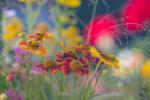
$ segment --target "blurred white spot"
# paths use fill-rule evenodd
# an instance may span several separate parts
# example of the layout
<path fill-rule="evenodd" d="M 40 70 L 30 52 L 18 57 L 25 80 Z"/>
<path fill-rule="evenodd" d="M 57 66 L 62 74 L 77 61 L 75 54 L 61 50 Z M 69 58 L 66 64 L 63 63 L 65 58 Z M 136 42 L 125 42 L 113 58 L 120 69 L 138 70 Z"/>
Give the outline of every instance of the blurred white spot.
<path fill-rule="evenodd" d="M 120 62 L 120 65 L 123 67 L 131 67 L 129 66 L 133 63 L 131 62 L 134 62 L 134 52 L 130 51 L 132 50 L 124 49 L 126 50 L 123 50 L 119 53 L 118 58 Z"/>
<path fill-rule="evenodd" d="M 98 38 L 96 41 L 96 47 L 101 50 L 108 52 L 112 52 L 114 48 L 115 44 L 115 43 L 114 39 L 110 36 L 108 35 L 104 35 L 99 37 Z"/>
<path fill-rule="evenodd" d="M 16 11 L 13 9 L 8 9 L 10 10 L 6 9 L 8 10 L 4 9 L 3 12 L 4 15 L 9 18 L 11 17 L 15 17 L 16 15 Z"/>

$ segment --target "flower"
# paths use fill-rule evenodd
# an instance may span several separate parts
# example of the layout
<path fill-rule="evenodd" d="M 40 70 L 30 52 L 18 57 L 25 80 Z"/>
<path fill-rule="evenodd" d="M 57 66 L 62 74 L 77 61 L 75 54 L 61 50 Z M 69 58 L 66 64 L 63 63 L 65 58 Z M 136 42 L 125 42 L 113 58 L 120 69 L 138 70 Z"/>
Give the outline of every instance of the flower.
<path fill-rule="evenodd" d="M 61 64 L 61 71 L 66 75 L 70 73 L 71 72 L 70 63 L 73 59 L 74 58 L 68 57 L 64 59 Z"/>
<path fill-rule="evenodd" d="M 119 61 L 115 56 L 111 55 L 106 55 L 108 54 L 98 52 L 95 48 L 96 47 L 91 47 L 90 52 L 91 50 L 91 54 L 94 58 L 95 57 L 99 58 L 101 63 L 103 63 L 107 66 L 110 67 L 119 68 L 120 64 L 119 66 Z"/>
<path fill-rule="evenodd" d="M 45 72 L 47 73 L 50 69 L 52 75 L 54 75 L 60 71 L 60 66 L 59 62 L 58 62 L 54 60 L 44 60 L 44 62 L 45 63 L 36 65 L 36 67 L 41 69 Z"/>
<path fill-rule="evenodd" d="M 71 39 L 77 36 L 80 32 L 78 28 L 74 26 L 71 26 L 63 30 L 62 35 L 63 33 L 64 37 L 71 38 Z"/>
<path fill-rule="evenodd" d="M 23 48 L 24 50 L 29 52 L 32 53 L 37 53 L 35 54 L 45 56 L 49 53 L 48 52 L 46 48 L 42 43 L 43 42 L 31 40 L 27 41 L 23 40 L 19 42 L 19 46 Z"/>
<path fill-rule="evenodd" d="M 51 34 L 47 32 L 43 33 L 33 33 L 28 35 L 28 38 L 36 41 L 45 41 L 52 38 L 52 34 Z"/>
<path fill-rule="evenodd" d="M 78 76 L 83 75 L 88 75 L 88 74 L 90 71 L 90 66 L 94 66 L 101 62 L 100 64 L 104 63 L 104 64 L 108 66 L 117 68 L 119 67 L 119 63 L 118 59 L 113 56 L 110 56 L 99 53 L 94 47 L 91 47 L 87 45 L 81 44 L 82 45 L 77 45 L 73 47 L 67 48 L 63 48 L 63 50 L 56 53 L 56 57 L 55 60 L 45 60 L 43 64 L 39 64 L 37 67 L 41 68 L 45 73 L 46 70 L 46 72 L 50 71 L 55 74 L 59 72 L 61 72 L 67 75 L 71 73 L 76 73 L 74 74 Z"/>
<path fill-rule="evenodd" d="M 68 47 L 71 47 L 77 44 L 81 43 L 81 41 L 82 41 L 80 36 L 79 35 L 80 32 L 78 28 L 74 26 L 70 26 L 67 28 L 62 30 L 62 35 L 64 39 L 67 39 L 67 41 L 65 42 Z"/>
<path fill-rule="evenodd" d="M 73 71 L 76 70 L 81 69 L 83 65 L 79 60 L 72 60 L 70 63 L 70 67 Z"/>
<path fill-rule="evenodd" d="M 0 100 L 7 100 L 7 95 L 5 93 L 1 93 L 3 94 L 0 94 Z"/>
<path fill-rule="evenodd" d="M 38 1 L 39 0 L 18 0 L 19 2 L 24 3 L 34 3 Z"/>
<path fill-rule="evenodd" d="M 125 23 L 124 27 L 128 30 L 133 32 L 131 33 L 135 32 L 139 32 L 142 31 L 146 24 L 145 19 L 145 18 L 140 15 L 138 9 L 137 11 L 137 7 L 138 7 L 140 6 L 135 6 L 135 4 L 129 3 L 127 4 L 129 5 L 127 5 L 123 8 L 122 15 L 124 19 L 123 20 L 124 25 Z"/>
<path fill-rule="evenodd" d="M 5 94 L 6 94 L 6 95 L 9 99 L 10 100 L 25 100 L 24 96 L 18 91 L 17 91 L 13 89 L 8 89 L 10 90 L 7 90 Z"/>
<path fill-rule="evenodd" d="M 148 0 L 130 0 L 129 3 L 135 8 L 139 15 L 141 15 L 143 18 L 147 20 L 148 19 L 150 19 L 150 11 L 148 10 L 144 10 L 146 9 L 150 9 L 149 2 L 150 4 L 150 1 Z"/>
<path fill-rule="evenodd" d="M 118 37 L 117 30 L 118 30 L 116 26 L 117 24 L 116 20 L 112 15 L 108 14 L 106 15 L 102 15 L 104 16 L 100 15 L 97 16 L 93 19 L 92 19 L 90 23 L 88 23 L 84 30 L 83 37 L 85 41 L 89 42 L 90 45 L 96 45 L 96 43 L 97 39 L 104 38 L 101 36 L 105 36 L 105 35 L 113 37 L 111 38 L 116 38 Z"/>
<path fill-rule="evenodd" d="M 19 33 L 23 31 L 23 26 L 19 18 L 15 17 L 11 18 L 8 22 L 7 26 L 6 27 L 5 25 L 3 37 L 4 40 L 9 40 L 7 41 L 15 39 L 19 34 Z"/>
<path fill-rule="evenodd" d="M 141 70 L 141 74 L 144 78 L 149 79 L 150 79 L 150 60 L 147 60 Z"/>
<path fill-rule="evenodd" d="M 11 82 L 14 80 L 15 75 L 9 75 L 6 77 L 6 81 Z"/>
<path fill-rule="evenodd" d="M 125 23 L 124 27 L 128 30 L 133 32 L 130 33 L 136 32 L 134 33 L 142 32 L 145 28 L 146 26 L 147 28 L 147 23 L 150 19 L 150 11 L 145 9 L 150 9 L 149 2 L 150 4 L 150 1 L 148 0 L 129 0 L 125 6 L 126 7 L 123 7 L 122 15 L 124 19 L 123 22 Z"/>
<path fill-rule="evenodd" d="M 64 6 L 71 8 L 76 8 L 80 7 L 81 3 L 81 0 L 57 0 L 58 3 Z"/>

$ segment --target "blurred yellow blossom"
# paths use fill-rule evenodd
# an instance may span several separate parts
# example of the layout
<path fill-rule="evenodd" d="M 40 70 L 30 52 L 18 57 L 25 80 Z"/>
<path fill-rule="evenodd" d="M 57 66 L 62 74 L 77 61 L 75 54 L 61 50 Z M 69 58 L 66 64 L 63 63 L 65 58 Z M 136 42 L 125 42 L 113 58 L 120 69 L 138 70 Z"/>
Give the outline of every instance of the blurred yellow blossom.
<path fill-rule="evenodd" d="M 7 97 L 5 93 L 1 93 L 3 94 L 0 94 L 0 100 L 7 100 Z"/>
<path fill-rule="evenodd" d="M 80 7 L 81 3 L 81 0 L 57 0 L 58 3 L 64 6 L 71 8 L 76 8 Z"/>
<path fill-rule="evenodd" d="M 82 40 L 80 36 L 79 35 L 80 32 L 78 28 L 74 26 L 70 26 L 69 28 L 65 29 L 62 30 L 62 34 L 64 38 L 65 39 L 68 41 L 64 42 L 69 46 L 73 46 L 77 44 L 81 43 Z"/>
<path fill-rule="evenodd" d="M 18 0 L 19 2 L 26 3 L 33 3 L 37 1 L 38 0 Z"/>
<path fill-rule="evenodd" d="M 47 24 L 45 23 L 40 23 L 36 25 L 35 30 L 36 33 L 44 33 L 49 31 L 49 28 Z"/>
<path fill-rule="evenodd" d="M 119 61 L 116 57 L 112 55 L 108 55 L 104 53 L 98 52 L 95 47 L 92 47 L 90 48 L 91 54 L 93 57 L 97 57 L 100 58 L 101 63 L 103 63 L 107 66 L 117 68 L 121 67 L 120 66 Z"/>
<path fill-rule="evenodd" d="M 74 26 L 72 26 L 68 27 L 68 28 L 63 30 L 62 33 L 65 37 L 69 38 L 73 38 L 77 36 L 79 33 L 79 29 L 78 28 Z"/>
<path fill-rule="evenodd" d="M 144 78 L 149 79 L 150 79 L 150 60 L 147 60 L 141 70 L 141 73 Z"/>
<path fill-rule="evenodd" d="M 8 23 L 6 27 L 5 25 L 4 31 L 3 38 L 5 40 L 12 40 L 16 38 L 19 34 L 19 33 L 23 31 L 23 26 L 19 18 L 15 17 L 13 18 L 11 18 Z"/>

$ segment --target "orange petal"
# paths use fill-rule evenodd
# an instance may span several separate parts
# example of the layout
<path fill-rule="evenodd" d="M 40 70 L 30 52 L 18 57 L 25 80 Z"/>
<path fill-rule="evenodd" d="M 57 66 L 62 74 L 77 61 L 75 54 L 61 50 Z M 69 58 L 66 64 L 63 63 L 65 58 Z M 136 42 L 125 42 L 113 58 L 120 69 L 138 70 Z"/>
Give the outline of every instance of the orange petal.
<path fill-rule="evenodd" d="M 27 41 L 22 40 L 22 41 L 19 42 L 19 46 L 20 46 L 25 50 L 29 49 L 28 48 L 28 44 Z"/>
<path fill-rule="evenodd" d="M 40 47 L 36 52 L 36 54 L 44 56 L 48 55 L 48 52 L 45 46 L 40 46 Z"/>

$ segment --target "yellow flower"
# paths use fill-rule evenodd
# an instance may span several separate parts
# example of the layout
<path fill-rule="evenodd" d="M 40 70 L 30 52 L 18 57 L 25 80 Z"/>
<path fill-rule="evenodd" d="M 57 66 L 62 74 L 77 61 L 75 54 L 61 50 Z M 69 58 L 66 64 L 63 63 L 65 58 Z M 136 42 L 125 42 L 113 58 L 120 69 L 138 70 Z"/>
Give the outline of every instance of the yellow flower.
<path fill-rule="evenodd" d="M 147 60 L 141 70 L 141 73 L 144 78 L 149 79 L 150 79 L 150 60 Z"/>
<path fill-rule="evenodd" d="M 80 44 L 82 42 L 82 38 L 78 36 L 76 37 L 74 37 L 71 41 L 71 38 L 69 42 L 68 40 L 68 46 L 72 47 L 73 46 L 77 44 Z"/>
<path fill-rule="evenodd" d="M 70 26 L 69 28 L 63 30 L 62 33 L 63 36 L 66 41 L 65 42 L 67 46 L 73 46 L 77 44 L 81 43 L 82 39 L 81 38 L 78 34 L 80 33 L 79 29 L 74 26 Z"/>
<path fill-rule="evenodd" d="M 120 67 L 119 62 L 119 61 L 115 56 L 109 55 L 102 53 L 98 52 L 95 47 L 91 47 L 90 49 L 91 55 L 94 57 L 96 57 L 100 58 L 101 63 L 103 63 L 107 66 L 111 67 L 118 68 Z"/>
<path fill-rule="evenodd" d="M 63 30 L 62 32 L 64 36 L 64 37 L 71 38 L 71 39 L 77 36 L 79 33 L 80 32 L 78 28 L 74 26 L 70 26 L 69 28 Z"/>
<path fill-rule="evenodd" d="M 6 40 L 12 40 L 16 38 L 19 34 L 19 33 L 23 31 L 23 26 L 20 20 L 16 17 L 15 17 L 11 19 L 10 19 L 8 23 L 8 24 L 4 29 L 3 39 Z"/>
<path fill-rule="evenodd" d="M 0 96 L 0 100 L 7 100 L 7 97 L 5 93 L 2 93 Z"/>
<path fill-rule="evenodd" d="M 58 3 L 64 6 L 71 8 L 76 8 L 80 7 L 81 3 L 81 0 L 57 0 Z"/>
<path fill-rule="evenodd" d="M 26 3 L 33 3 L 38 1 L 36 0 L 18 0 L 19 2 Z"/>
<path fill-rule="evenodd" d="M 44 33 L 49 31 L 49 28 L 47 24 L 45 23 L 41 23 L 37 24 L 37 26 L 35 28 L 35 32 L 38 33 Z"/>

